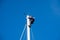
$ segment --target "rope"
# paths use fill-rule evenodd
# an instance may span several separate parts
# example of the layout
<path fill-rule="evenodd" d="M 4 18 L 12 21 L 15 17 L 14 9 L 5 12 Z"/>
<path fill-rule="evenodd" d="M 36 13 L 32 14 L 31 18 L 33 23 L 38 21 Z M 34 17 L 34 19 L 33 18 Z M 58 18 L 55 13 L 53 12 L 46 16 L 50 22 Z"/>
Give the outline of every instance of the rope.
<path fill-rule="evenodd" d="M 22 38 L 24 34 L 26 27 L 26 23 L 23 30 L 23 31 L 21 35 L 20 40 L 22 40 Z"/>

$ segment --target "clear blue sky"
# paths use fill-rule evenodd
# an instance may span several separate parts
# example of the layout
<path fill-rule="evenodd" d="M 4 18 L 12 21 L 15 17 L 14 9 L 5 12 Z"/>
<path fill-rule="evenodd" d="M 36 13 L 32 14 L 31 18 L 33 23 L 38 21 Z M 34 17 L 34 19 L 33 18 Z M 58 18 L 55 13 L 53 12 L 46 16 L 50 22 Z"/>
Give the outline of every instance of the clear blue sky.
<path fill-rule="evenodd" d="M 33 31 L 34 36 L 35 40 L 60 40 L 60 0 L 0 0 L 0 40 L 19 40 L 20 36 L 21 36 L 21 32 L 23 31 L 24 26 L 26 22 L 25 15 L 24 17 L 24 12 L 25 12 L 35 17 L 35 21 L 31 28 Z"/>

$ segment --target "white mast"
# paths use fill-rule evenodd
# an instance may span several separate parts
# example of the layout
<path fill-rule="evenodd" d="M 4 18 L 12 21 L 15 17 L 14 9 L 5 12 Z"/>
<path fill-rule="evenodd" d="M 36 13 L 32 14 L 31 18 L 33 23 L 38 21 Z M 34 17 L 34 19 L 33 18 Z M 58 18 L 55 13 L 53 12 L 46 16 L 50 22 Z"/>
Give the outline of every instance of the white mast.
<path fill-rule="evenodd" d="M 26 17 L 27 21 L 27 24 L 26 24 L 24 29 L 20 38 L 20 40 L 22 40 L 23 35 L 27 25 L 27 40 L 30 40 L 30 32 L 31 24 L 33 24 L 34 20 L 35 19 L 31 16 L 27 15 Z"/>
<path fill-rule="evenodd" d="M 31 16 L 27 15 L 26 20 L 27 18 L 27 40 L 30 40 L 30 32 L 31 24 L 33 24 L 34 20 L 35 19 Z"/>
<path fill-rule="evenodd" d="M 29 28 L 30 24 L 29 15 L 27 15 L 26 19 L 27 17 L 27 40 L 30 40 L 30 26 Z"/>

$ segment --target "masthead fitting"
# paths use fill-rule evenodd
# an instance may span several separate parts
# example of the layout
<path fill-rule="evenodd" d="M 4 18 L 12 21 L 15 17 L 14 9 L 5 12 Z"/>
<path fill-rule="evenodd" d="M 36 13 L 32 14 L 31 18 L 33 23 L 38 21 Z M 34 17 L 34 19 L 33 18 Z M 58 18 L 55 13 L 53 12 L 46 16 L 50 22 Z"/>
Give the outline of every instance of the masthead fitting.
<path fill-rule="evenodd" d="M 27 16 L 28 21 L 29 21 L 28 25 L 30 28 L 32 23 L 33 24 L 35 20 L 32 16 L 28 15 Z"/>

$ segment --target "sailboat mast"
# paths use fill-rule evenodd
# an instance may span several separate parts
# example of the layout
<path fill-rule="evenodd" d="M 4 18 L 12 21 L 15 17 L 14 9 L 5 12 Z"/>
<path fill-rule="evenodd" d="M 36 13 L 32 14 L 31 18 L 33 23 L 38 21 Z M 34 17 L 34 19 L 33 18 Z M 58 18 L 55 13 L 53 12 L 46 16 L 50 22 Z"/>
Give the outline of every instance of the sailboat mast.
<path fill-rule="evenodd" d="M 29 15 L 27 15 L 26 19 L 27 17 L 27 40 L 30 40 L 30 29 L 29 25 L 30 25 Z"/>

